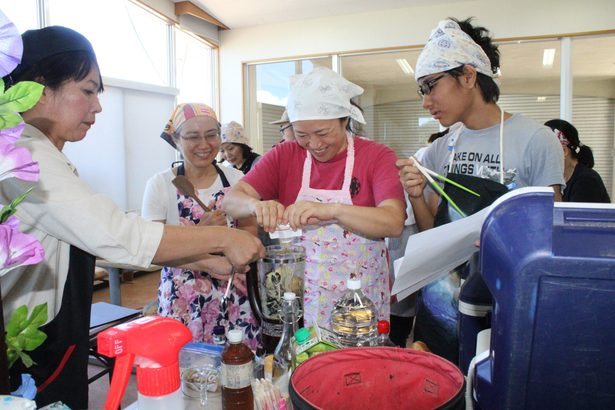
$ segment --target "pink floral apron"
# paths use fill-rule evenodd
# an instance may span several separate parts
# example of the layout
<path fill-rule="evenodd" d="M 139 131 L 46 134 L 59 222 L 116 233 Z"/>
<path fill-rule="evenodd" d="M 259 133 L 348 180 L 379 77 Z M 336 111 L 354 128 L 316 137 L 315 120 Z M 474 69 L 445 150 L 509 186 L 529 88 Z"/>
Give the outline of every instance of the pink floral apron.
<path fill-rule="evenodd" d="M 213 327 L 220 324 L 227 329 L 242 328 L 244 335 L 244 341 L 251 349 L 256 350 L 260 331 L 260 327 L 251 310 L 247 295 L 233 287 L 230 293 L 228 307 L 228 323 L 221 306 L 221 300 L 228 282 L 211 277 L 207 272 L 189 270 L 165 266 L 162 270 L 158 294 L 158 315 L 175 318 L 183 323 L 191 330 L 194 342 L 200 342 L 213 343 Z M 177 192 L 177 202 L 181 225 L 195 225 L 199 223 L 204 211 L 193 199 Z M 230 185 L 221 170 L 216 166 L 224 188 L 209 198 L 202 198 L 209 208 L 213 210 L 220 209 L 225 194 L 229 189 Z M 230 227 L 236 226 L 234 220 Z M 180 169 L 177 175 L 183 175 Z"/>
<path fill-rule="evenodd" d="M 358 274 L 362 281 L 362 290 L 374 303 L 380 318 L 389 319 L 390 297 L 388 255 L 384 240 L 372 240 L 346 230 L 336 223 L 324 223 L 304 228 L 300 243 L 306 248 L 306 262 L 304 286 L 304 321 L 307 326 L 317 324 L 328 328 L 332 309 L 335 303 L 346 291 L 346 282 L 352 272 Z M 354 138 L 349 134 L 343 185 L 341 190 L 310 189 L 310 185 L 312 157 L 308 150 L 304 164 L 301 188 L 296 201 L 300 200 L 325 203 L 338 203 L 352 205 L 350 189 L 354 164 Z"/>

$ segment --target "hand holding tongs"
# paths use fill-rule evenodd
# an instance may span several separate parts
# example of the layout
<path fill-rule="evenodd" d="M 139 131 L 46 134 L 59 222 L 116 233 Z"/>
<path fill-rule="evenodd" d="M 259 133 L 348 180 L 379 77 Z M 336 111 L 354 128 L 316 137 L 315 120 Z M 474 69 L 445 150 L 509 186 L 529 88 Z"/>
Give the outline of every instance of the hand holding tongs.
<path fill-rule="evenodd" d="M 475 196 L 480 197 L 480 195 L 474 191 L 435 172 L 424 167 L 412 156 L 410 158 L 413 162 L 415 166 L 427 180 L 434 189 L 449 202 L 458 213 L 463 217 L 467 216 L 440 186 L 439 184 L 435 182 L 432 176 L 435 177 L 441 181 L 446 182 Z"/>

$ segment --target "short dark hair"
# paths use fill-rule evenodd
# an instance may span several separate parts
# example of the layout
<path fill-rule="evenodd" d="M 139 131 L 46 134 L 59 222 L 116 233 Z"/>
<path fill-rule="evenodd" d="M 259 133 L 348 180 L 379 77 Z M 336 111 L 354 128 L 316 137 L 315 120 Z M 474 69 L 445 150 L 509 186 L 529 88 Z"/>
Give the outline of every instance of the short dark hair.
<path fill-rule="evenodd" d="M 85 51 L 70 51 L 53 55 L 38 62 L 22 73 L 16 78 L 11 78 L 13 84 L 22 81 L 36 81 L 52 89 L 57 89 L 65 82 L 70 80 L 79 81 L 83 80 L 88 75 L 92 68 L 96 68 L 99 73 L 99 87 L 98 92 L 102 92 L 104 89 L 101 75 L 95 55 Z"/>
<path fill-rule="evenodd" d="M 460 20 L 453 18 L 449 18 L 459 24 L 461 30 L 470 36 L 474 42 L 480 46 L 488 57 L 491 64 L 491 69 L 494 74 L 498 72 L 500 65 L 500 53 L 497 45 L 494 44 L 489 32 L 486 28 L 479 26 L 473 26 L 470 22 L 474 19 L 471 17 L 464 20 Z M 498 101 L 500 93 L 499 87 L 492 78 L 487 75 L 477 72 L 477 83 L 484 101 L 488 103 Z M 463 74 L 463 65 L 447 71 L 451 75 L 456 78 Z"/>

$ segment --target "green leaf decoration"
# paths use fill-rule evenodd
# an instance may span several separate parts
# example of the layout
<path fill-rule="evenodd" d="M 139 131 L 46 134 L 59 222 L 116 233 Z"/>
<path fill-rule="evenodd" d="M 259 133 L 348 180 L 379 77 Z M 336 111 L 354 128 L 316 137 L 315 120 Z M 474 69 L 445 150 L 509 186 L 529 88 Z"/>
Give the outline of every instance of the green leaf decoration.
<path fill-rule="evenodd" d="M 0 112 L 0 129 L 12 128 L 18 125 L 23 121 L 21 116 L 19 114 L 11 112 Z"/>
<path fill-rule="evenodd" d="M 41 97 L 44 87 L 43 85 L 32 81 L 20 81 L 0 96 L 0 113 L 4 114 L 6 112 L 25 112 L 34 106 Z"/>
<path fill-rule="evenodd" d="M 0 94 L 4 93 L 5 88 L 5 84 L 2 78 L 0 78 Z"/>
<path fill-rule="evenodd" d="M 15 310 L 6 327 L 6 334 L 7 356 L 9 363 L 9 368 L 20 358 L 26 367 L 30 367 L 34 362 L 26 352 L 34 350 L 38 347 L 47 339 L 47 335 L 38 328 L 47 321 L 48 315 L 48 308 L 46 302 L 35 307 L 32 311 L 29 317 L 26 305 L 21 306 Z"/>
<path fill-rule="evenodd" d="M 35 187 L 31 187 L 23 193 L 14 199 L 10 204 L 3 207 L 0 211 L 0 224 L 4 223 L 11 215 L 15 214 L 17 210 L 17 206 L 21 203 L 34 188 Z"/>
<path fill-rule="evenodd" d="M 13 313 L 6 327 L 7 336 L 12 337 L 16 337 L 19 333 L 24 327 L 24 323 L 27 319 L 27 306 L 24 305 L 17 308 Z"/>

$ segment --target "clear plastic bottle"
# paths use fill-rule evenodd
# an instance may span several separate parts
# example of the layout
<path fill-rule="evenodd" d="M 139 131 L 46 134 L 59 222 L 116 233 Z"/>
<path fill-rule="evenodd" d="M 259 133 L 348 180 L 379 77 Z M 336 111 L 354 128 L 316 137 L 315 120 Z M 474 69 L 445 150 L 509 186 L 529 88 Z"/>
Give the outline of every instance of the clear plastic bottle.
<path fill-rule="evenodd" d="M 285 292 L 283 298 L 281 312 L 280 316 L 283 322 L 283 331 L 279 342 L 274 352 L 273 369 L 273 381 L 288 374 L 294 366 L 295 360 L 291 340 L 296 330 L 297 324 L 297 313 L 298 307 L 295 293 L 291 292 Z"/>
<path fill-rule="evenodd" d="M 381 320 L 377 322 L 378 337 L 377 342 L 377 346 L 392 347 L 397 346 L 391 341 L 389 337 L 390 329 L 390 323 L 386 320 Z"/>
<path fill-rule="evenodd" d="M 250 349 L 243 343 L 243 332 L 238 329 L 233 329 L 228 332 L 228 344 L 222 354 L 221 361 L 222 408 L 226 410 L 253 410 L 253 405 L 254 399 L 251 384 L 253 373 L 253 363 L 254 355 Z"/>
<path fill-rule="evenodd" d="M 361 290 L 361 283 L 360 279 L 349 279 L 347 282 L 348 291 L 336 302 L 331 315 L 331 329 L 337 337 L 339 345 L 347 347 L 358 346 L 372 346 L 376 345 L 377 335 L 377 313 L 373 303 Z"/>

